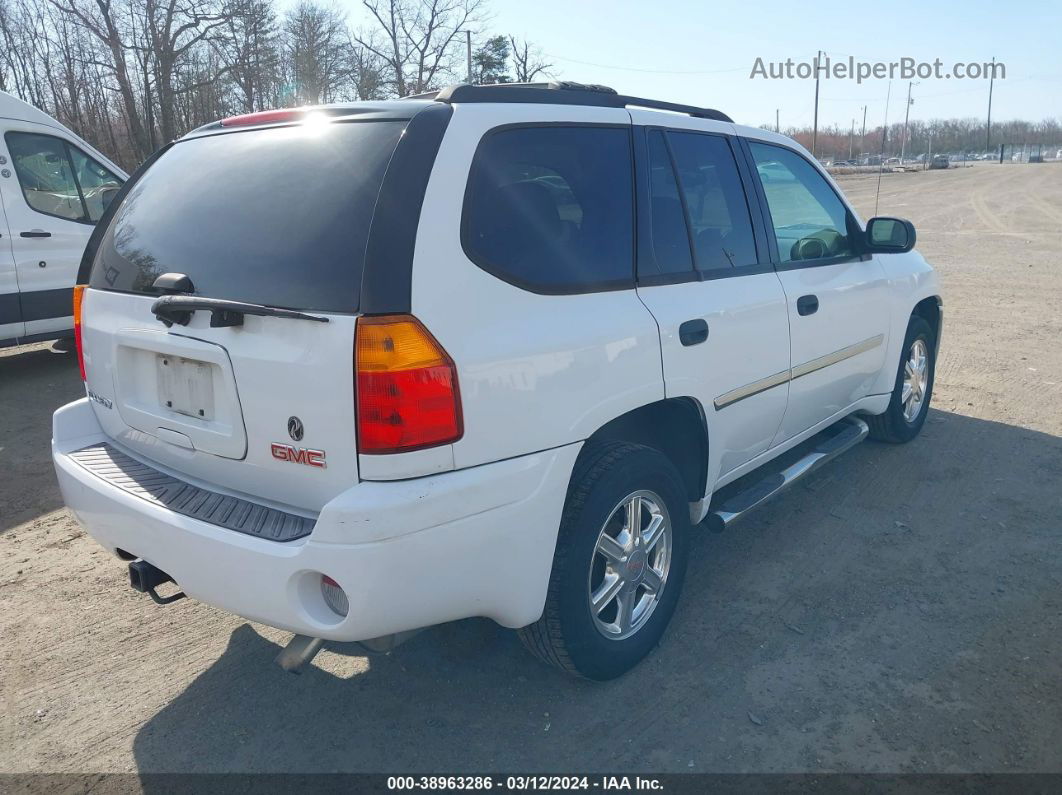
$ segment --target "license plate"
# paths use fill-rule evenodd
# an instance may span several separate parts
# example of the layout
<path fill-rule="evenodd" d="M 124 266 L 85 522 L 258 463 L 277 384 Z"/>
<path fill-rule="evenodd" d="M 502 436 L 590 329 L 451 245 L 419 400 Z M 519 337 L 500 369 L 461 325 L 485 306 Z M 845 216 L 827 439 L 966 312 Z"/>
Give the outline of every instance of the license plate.
<path fill-rule="evenodd" d="M 205 362 L 159 353 L 156 358 L 157 364 L 159 402 L 162 407 L 180 414 L 209 421 L 214 419 L 213 365 Z"/>

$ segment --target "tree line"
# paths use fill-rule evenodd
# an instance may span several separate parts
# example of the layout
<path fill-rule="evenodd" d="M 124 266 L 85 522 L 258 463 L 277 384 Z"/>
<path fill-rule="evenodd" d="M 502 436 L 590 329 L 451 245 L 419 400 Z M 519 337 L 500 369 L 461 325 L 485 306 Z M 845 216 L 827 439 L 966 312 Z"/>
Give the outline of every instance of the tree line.
<path fill-rule="evenodd" d="M 0 0 L 0 88 L 28 101 L 59 120 L 130 171 L 159 146 L 217 118 L 271 108 L 352 100 L 371 100 L 408 96 L 469 79 L 465 31 L 482 31 L 491 23 L 486 0 L 362 0 L 365 24 L 355 27 L 337 7 L 314 0 L 302 0 L 287 12 L 279 12 L 273 0 Z M 551 68 L 535 45 L 511 35 L 479 35 L 471 58 L 473 83 L 529 82 L 549 76 Z"/>
<path fill-rule="evenodd" d="M 1018 120 L 992 122 L 989 138 L 985 119 L 957 119 L 911 120 L 907 126 L 907 138 L 903 148 L 904 155 L 914 157 L 931 152 L 945 154 L 997 152 L 1001 144 L 1011 145 L 1038 144 L 1053 148 L 1062 147 L 1062 124 L 1056 117 L 1037 122 Z M 818 130 L 815 151 L 820 158 L 848 159 L 862 154 L 892 156 L 900 155 L 904 129 L 902 121 L 888 125 L 887 131 L 881 126 L 867 129 L 863 136 L 861 124 L 858 120 L 854 126 L 829 125 Z M 812 127 L 794 127 L 781 130 L 811 151 L 814 136 Z M 763 129 L 774 129 L 774 125 L 764 124 Z"/>

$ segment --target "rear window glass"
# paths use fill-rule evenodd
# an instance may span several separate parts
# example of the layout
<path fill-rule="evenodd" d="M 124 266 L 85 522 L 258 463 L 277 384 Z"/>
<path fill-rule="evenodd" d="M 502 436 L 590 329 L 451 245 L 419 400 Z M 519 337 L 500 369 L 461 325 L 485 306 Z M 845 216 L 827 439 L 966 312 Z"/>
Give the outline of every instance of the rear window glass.
<path fill-rule="evenodd" d="M 180 141 L 164 154 L 129 191 L 101 243 L 90 279 L 91 287 L 154 294 L 153 283 L 161 273 L 176 272 L 190 276 L 196 295 L 297 309 L 348 312 L 357 311 L 367 234 L 386 168 L 406 121 L 375 121 L 292 126 L 221 134 Z"/>
<path fill-rule="evenodd" d="M 463 223 L 463 237 L 466 254 L 481 267 L 516 285 L 544 292 L 580 292 L 630 285 L 633 277 L 633 186 L 629 130 L 625 128 L 549 126 L 505 129 L 488 134 L 479 146 L 469 176 Z"/>

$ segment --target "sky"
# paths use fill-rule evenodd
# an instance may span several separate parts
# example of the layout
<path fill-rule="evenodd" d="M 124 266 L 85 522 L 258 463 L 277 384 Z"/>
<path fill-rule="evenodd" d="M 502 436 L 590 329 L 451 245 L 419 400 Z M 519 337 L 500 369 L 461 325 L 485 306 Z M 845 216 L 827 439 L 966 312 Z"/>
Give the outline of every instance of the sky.
<path fill-rule="evenodd" d="M 824 0 L 804 2 L 709 0 L 611 0 L 488 0 L 492 18 L 473 33 L 473 46 L 491 33 L 511 33 L 537 43 L 552 66 L 553 77 L 608 85 L 626 94 L 716 108 L 747 125 L 773 124 L 777 108 L 781 128 L 811 126 L 814 109 L 814 79 L 765 80 L 749 78 L 756 61 L 810 61 L 821 48 L 834 60 L 897 61 L 904 57 L 930 62 L 939 57 L 947 72 L 955 62 L 988 62 L 994 57 L 1006 65 L 1006 78 L 995 80 L 992 115 L 994 120 L 1062 117 L 1062 1 L 1036 0 L 1011 4 L 981 0 L 922 2 L 898 0 L 882 3 Z M 867 106 L 867 128 L 883 123 L 890 81 L 830 79 L 820 80 L 819 125 L 862 126 L 863 105 Z M 912 87 L 911 119 L 985 117 L 988 101 L 988 80 L 929 78 Z M 889 121 L 902 121 L 908 81 L 894 78 L 888 108 Z M 355 26 L 364 18 L 358 0 L 337 0 Z"/>

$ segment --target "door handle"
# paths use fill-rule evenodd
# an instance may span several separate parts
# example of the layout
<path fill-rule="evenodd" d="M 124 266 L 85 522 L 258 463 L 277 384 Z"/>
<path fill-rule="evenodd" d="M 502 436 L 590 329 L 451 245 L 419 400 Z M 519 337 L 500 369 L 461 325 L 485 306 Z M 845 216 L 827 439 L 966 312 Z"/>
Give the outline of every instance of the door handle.
<path fill-rule="evenodd" d="M 51 237 L 51 233 L 41 230 L 32 230 L 30 231 L 24 231 L 20 233 L 20 237 L 27 238 L 46 238 Z"/>
<path fill-rule="evenodd" d="M 819 302 L 817 296 L 813 295 L 806 295 L 798 298 L 797 303 L 797 310 L 799 315 L 804 316 L 813 314 L 819 309 Z"/>
<path fill-rule="evenodd" d="M 679 328 L 679 335 L 680 341 L 683 346 L 690 346 L 702 343 L 707 340 L 709 333 L 709 328 L 707 322 L 703 319 L 694 319 L 683 322 Z"/>

